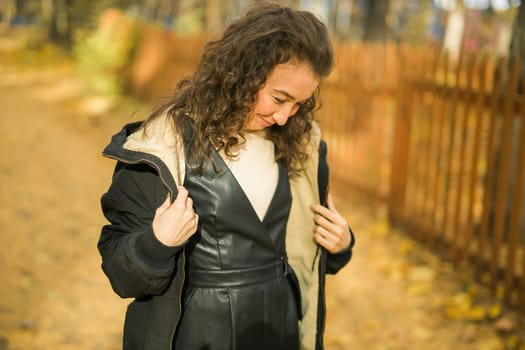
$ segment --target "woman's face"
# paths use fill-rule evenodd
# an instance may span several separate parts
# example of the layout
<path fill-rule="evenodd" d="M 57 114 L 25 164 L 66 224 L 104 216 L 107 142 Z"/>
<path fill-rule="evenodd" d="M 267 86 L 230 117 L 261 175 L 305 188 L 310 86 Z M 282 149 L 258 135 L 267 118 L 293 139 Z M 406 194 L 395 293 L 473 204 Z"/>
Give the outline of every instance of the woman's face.
<path fill-rule="evenodd" d="M 244 129 L 252 131 L 261 130 L 276 124 L 282 126 L 296 113 L 302 103 L 306 102 L 313 94 L 319 84 L 319 78 L 306 63 L 285 63 L 277 65 L 267 78 L 266 82 L 257 93 L 255 102 L 244 123 Z"/>

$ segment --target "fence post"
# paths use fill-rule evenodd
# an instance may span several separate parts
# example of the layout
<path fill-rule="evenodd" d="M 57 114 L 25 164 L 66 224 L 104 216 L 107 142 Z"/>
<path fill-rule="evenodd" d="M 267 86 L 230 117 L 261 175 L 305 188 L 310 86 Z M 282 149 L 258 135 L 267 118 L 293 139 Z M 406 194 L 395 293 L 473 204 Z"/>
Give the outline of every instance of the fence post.
<path fill-rule="evenodd" d="M 402 47 L 398 47 L 397 58 L 399 66 L 397 101 L 393 132 L 392 150 L 388 205 L 388 215 L 390 222 L 396 224 L 399 220 L 402 214 L 405 203 L 407 180 L 408 173 L 410 129 L 410 113 L 407 101 L 410 95 L 409 87 L 405 78 L 405 57 L 404 53 L 405 49 Z"/>

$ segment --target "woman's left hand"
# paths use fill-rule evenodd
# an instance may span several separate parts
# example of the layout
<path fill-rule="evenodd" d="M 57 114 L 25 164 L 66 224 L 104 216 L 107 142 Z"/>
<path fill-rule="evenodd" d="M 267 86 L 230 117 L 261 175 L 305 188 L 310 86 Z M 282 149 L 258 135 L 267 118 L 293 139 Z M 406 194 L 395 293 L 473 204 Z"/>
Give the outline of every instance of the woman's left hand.
<path fill-rule="evenodd" d="M 338 253 L 343 251 L 349 247 L 350 243 L 350 236 L 347 221 L 339 214 L 334 205 L 331 195 L 329 193 L 327 199 L 328 208 L 325 207 L 319 204 L 312 205 L 311 208 L 315 214 L 314 219 L 316 224 L 314 230 L 314 240 L 323 247 L 330 253 Z"/>

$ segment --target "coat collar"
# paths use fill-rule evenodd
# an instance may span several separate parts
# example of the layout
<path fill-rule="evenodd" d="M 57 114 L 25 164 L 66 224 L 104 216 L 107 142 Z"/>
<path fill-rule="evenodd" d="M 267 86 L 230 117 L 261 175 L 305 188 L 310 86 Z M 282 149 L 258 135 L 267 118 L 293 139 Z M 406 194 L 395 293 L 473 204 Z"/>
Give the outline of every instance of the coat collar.
<path fill-rule="evenodd" d="M 170 193 L 172 200 L 177 191 L 176 188 L 183 183 L 186 169 L 185 165 L 184 150 L 181 136 L 176 130 L 170 117 L 165 113 L 150 121 L 147 126 L 143 127 L 143 122 L 136 122 L 125 125 L 122 130 L 113 136 L 111 142 L 103 151 L 103 155 L 129 164 L 146 163 L 155 168 Z"/>

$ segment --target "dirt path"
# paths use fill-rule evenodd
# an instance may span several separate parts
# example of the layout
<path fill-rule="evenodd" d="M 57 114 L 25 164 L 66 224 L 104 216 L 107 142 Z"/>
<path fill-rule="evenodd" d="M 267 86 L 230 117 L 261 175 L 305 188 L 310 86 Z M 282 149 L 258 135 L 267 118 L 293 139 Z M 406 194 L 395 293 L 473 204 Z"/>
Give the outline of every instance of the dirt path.
<path fill-rule="evenodd" d="M 42 76 L 28 82 L 21 79 L 4 79 L 0 85 L 0 103 L 2 107 L 0 122 L 2 133 L 0 141 L 4 154 L 0 161 L 0 176 L 2 205 L 0 213 L 0 224 L 3 228 L 0 238 L 2 249 L 0 264 L 3 276 L 0 303 L 0 333 L 4 336 L 1 343 L 9 343 L 8 349 L 104 349 L 119 348 L 122 317 L 124 305 L 111 291 L 100 271 L 100 262 L 95 250 L 97 234 L 103 221 L 97 205 L 100 194 L 107 185 L 113 164 L 100 157 L 101 146 L 61 121 L 74 117 L 72 110 L 53 103 L 52 96 L 59 97 L 61 89 L 66 90 L 72 82 L 61 76 Z M 7 72 L 3 72 L 3 77 L 9 76 Z"/>
<path fill-rule="evenodd" d="M 112 133 L 128 120 L 134 106 L 100 115 L 95 110 L 107 101 L 82 98 L 80 87 L 67 70 L 13 71 L 0 65 L 0 122 L 2 155 L 0 162 L 0 224 L 3 229 L 0 234 L 0 269 L 3 277 L 0 292 L 0 349 L 94 349 L 120 349 L 121 329 L 126 303 L 114 295 L 101 271 L 96 245 L 100 228 L 105 222 L 99 208 L 99 198 L 109 184 L 114 163 L 101 157 L 100 152 Z M 493 324 L 493 320 L 474 322 L 446 313 L 458 298 L 473 291 L 470 283 L 460 285 L 451 278 L 451 267 L 439 263 L 409 240 L 392 231 L 386 224 L 385 216 L 353 205 L 339 198 L 339 208 L 351 222 L 358 237 L 354 260 L 337 276 L 328 278 L 328 322 L 326 338 L 327 350 L 424 349 L 504 349 L 503 342 Z M 512 318 L 513 325 L 506 342 L 519 332 Z"/>

